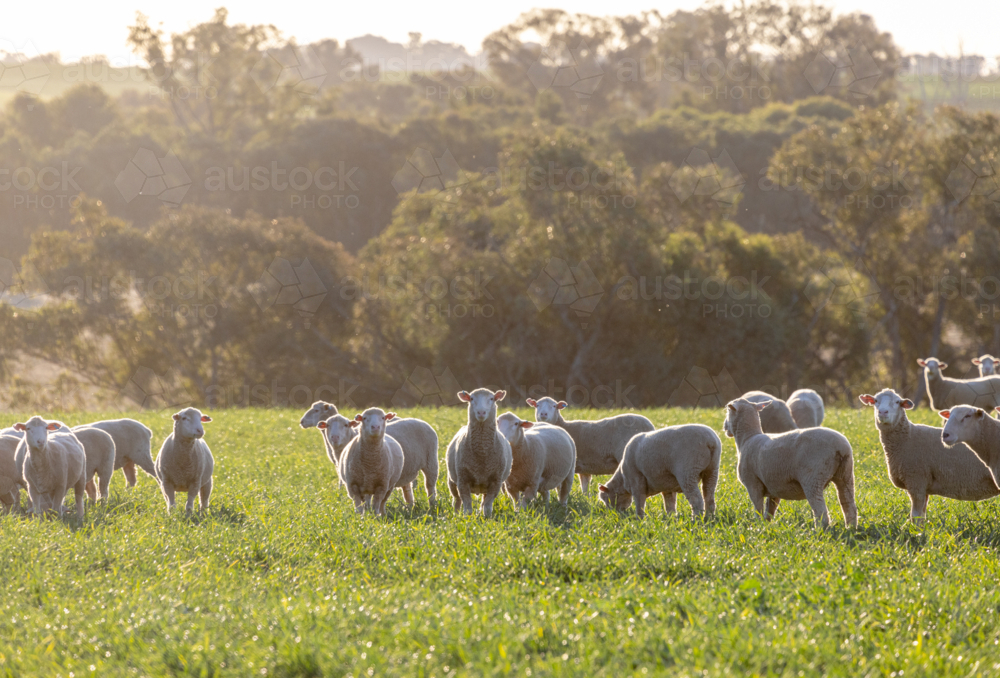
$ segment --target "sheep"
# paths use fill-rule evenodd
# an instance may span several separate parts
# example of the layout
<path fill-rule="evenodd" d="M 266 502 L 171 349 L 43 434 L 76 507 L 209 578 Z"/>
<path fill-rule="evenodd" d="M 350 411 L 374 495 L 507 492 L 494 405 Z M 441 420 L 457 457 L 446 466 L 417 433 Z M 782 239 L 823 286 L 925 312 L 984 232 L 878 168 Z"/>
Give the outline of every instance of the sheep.
<path fill-rule="evenodd" d="M 370 408 L 357 415 L 350 425 L 360 429 L 358 435 L 348 443 L 340 457 L 339 472 L 358 513 L 373 512 L 384 517 L 388 497 L 398 484 L 403 468 L 404 461 L 402 448 L 393 437 L 386 435 L 386 424 L 396 416 L 394 412 L 385 412 L 378 408 Z"/>
<path fill-rule="evenodd" d="M 482 506 L 483 515 L 488 518 L 492 516 L 494 502 L 510 474 L 512 466 L 512 451 L 507 439 L 497 431 L 496 413 L 497 403 L 507 395 L 501 390 L 494 392 L 484 387 L 470 393 L 463 391 L 458 393 L 459 400 L 468 404 L 468 423 L 461 427 L 449 444 L 446 453 L 449 492 L 453 495 L 455 511 L 462 507 L 467 515 L 473 512 L 471 494 L 483 494 Z"/>
<path fill-rule="evenodd" d="M 213 485 L 214 458 L 208 445 L 204 439 L 204 423 L 212 422 L 211 418 L 192 406 L 173 414 L 173 431 L 167 436 L 156 458 L 154 469 L 167 505 L 168 514 L 175 506 L 175 491 L 187 492 L 186 513 L 191 514 L 195 498 L 199 495 L 199 508 L 202 512 L 208 509 Z"/>
<path fill-rule="evenodd" d="M 761 422 L 762 432 L 769 434 L 784 433 L 798 428 L 787 403 L 776 397 L 761 391 L 750 391 L 740 397 L 754 403 L 769 403 L 768 407 L 760 413 L 759 417 Z"/>
<path fill-rule="evenodd" d="M 559 411 L 569 406 L 563 401 L 556 402 L 553 398 L 546 397 L 536 400 L 529 397 L 525 402 L 535 410 L 535 421 L 552 424 L 567 431 L 575 442 L 577 453 L 576 472 L 579 476 L 582 492 L 587 495 L 591 478 L 595 474 L 610 475 L 616 471 L 621 461 L 626 444 L 635 434 L 653 431 L 655 427 L 649 419 L 638 414 L 623 414 L 598 420 L 565 420 Z"/>
<path fill-rule="evenodd" d="M 934 427 L 911 423 L 904 412 L 914 407 L 913 402 L 900 396 L 892 389 L 885 389 L 874 395 L 865 394 L 858 396 L 862 403 L 874 408 L 874 418 L 884 452 L 890 480 L 897 487 L 907 492 L 911 503 L 910 519 L 920 523 L 925 519 L 929 494 L 965 501 L 977 501 L 1000 495 L 1000 490 L 989 470 L 967 445 L 959 443 L 948 449 L 942 440 L 942 430 Z"/>
<path fill-rule="evenodd" d="M 610 508 L 625 511 L 634 499 L 639 519 L 645 518 L 645 503 L 648 496 L 663 494 L 664 509 L 668 514 L 676 511 L 676 493 L 681 490 L 688 500 L 695 515 L 715 515 L 715 492 L 719 476 L 722 443 L 716 432 L 701 423 L 667 427 L 653 432 L 637 434 L 627 444 L 621 464 L 606 485 L 599 485 L 600 499 Z"/>
<path fill-rule="evenodd" d="M 807 428 L 821 426 L 825 416 L 825 412 L 823 399 L 816 391 L 809 389 L 800 389 L 793 392 L 786 402 L 791 415 L 797 428 Z"/>
<path fill-rule="evenodd" d="M 0 435 L 0 502 L 3 506 L 3 514 L 9 513 L 13 507 L 18 506 L 20 502 L 20 488 L 21 476 L 20 469 L 16 463 L 16 453 L 21 437 L 6 435 Z"/>
<path fill-rule="evenodd" d="M 1000 375 L 991 375 L 967 380 L 955 379 L 943 376 L 942 371 L 947 368 L 948 364 L 932 357 L 925 359 L 917 359 L 917 364 L 924 368 L 926 388 L 930 398 L 932 409 L 941 410 L 964 404 L 991 410 L 1000 403 Z"/>
<path fill-rule="evenodd" d="M 972 363 L 978 367 L 980 377 L 998 374 L 997 373 L 997 365 L 1000 361 L 989 354 L 985 354 L 977 358 L 972 359 Z"/>
<path fill-rule="evenodd" d="M 738 460 L 737 477 L 747 490 L 756 511 L 767 520 L 772 520 L 781 500 L 808 500 L 815 519 L 821 521 L 825 529 L 831 522 L 824 499 L 824 490 L 831 482 L 835 484 L 846 525 L 856 529 L 858 519 L 855 498 L 853 450 L 847 438 L 837 431 L 820 427 L 795 430 L 777 434 L 762 433 L 759 413 L 772 404 L 768 402 L 755 403 L 741 397 L 727 404 L 724 430 L 727 436 L 735 439 Z"/>
<path fill-rule="evenodd" d="M 511 446 L 512 466 L 504 487 L 516 508 L 524 508 L 540 491 L 547 507 L 550 490 L 559 488 L 559 501 L 563 506 L 567 505 L 574 478 L 576 463 L 576 447 L 570 435 L 563 429 L 543 423 L 524 421 L 511 412 L 506 412 L 497 419 L 497 428 Z"/>
<path fill-rule="evenodd" d="M 150 476 L 156 479 L 156 473 L 153 460 L 151 456 L 151 442 L 152 434 L 151 430 L 136 420 L 125 418 L 113 420 L 105 420 L 74 427 L 74 431 L 84 428 L 95 428 L 107 432 L 113 439 L 115 446 L 115 455 L 114 470 L 121 469 L 126 479 L 128 488 L 134 487 L 137 479 L 135 470 L 137 466 Z"/>
<path fill-rule="evenodd" d="M 86 492 L 92 502 L 97 500 L 98 490 L 93 481 L 95 472 L 99 480 L 99 495 L 102 500 L 107 501 L 109 494 L 109 486 L 116 459 L 116 449 L 113 438 L 106 431 L 96 428 L 78 427 L 71 430 L 83 446 L 86 458 Z"/>
<path fill-rule="evenodd" d="M 300 427 L 304 429 L 315 427 L 319 428 L 320 422 L 326 422 L 332 417 L 338 416 L 339 412 L 336 405 L 323 401 L 316 401 L 304 414 L 300 420 Z M 338 450 L 333 447 L 325 431 L 322 430 L 324 442 L 328 457 L 333 464 L 337 466 L 340 454 L 349 439 L 343 441 L 342 445 Z M 342 485 L 342 481 L 338 478 L 338 490 Z M 344 421 L 349 422 L 345 416 Z"/>
<path fill-rule="evenodd" d="M 22 476 L 27 488 L 32 510 L 36 517 L 50 509 L 57 511 L 59 518 L 63 518 L 65 511 L 63 501 L 70 487 L 74 490 L 77 517 L 82 518 L 84 514 L 84 499 L 86 483 L 86 456 L 82 445 L 72 432 L 58 430 L 65 427 L 59 422 L 48 422 L 35 415 L 25 423 L 17 423 L 13 428 L 24 433 L 24 437 L 20 439 L 15 456 L 23 458 Z"/>
<path fill-rule="evenodd" d="M 1000 487 L 1000 421 L 991 417 L 984 409 L 961 405 L 948 410 L 940 411 L 939 415 L 946 420 L 941 436 L 942 442 L 950 448 L 960 442 L 968 446 L 990 471 L 996 484 Z"/>
<path fill-rule="evenodd" d="M 414 504 L 413 491 L 418 473 L 423 473 L 426 490 L 431 508 L 436 505 L 436 486 L 439 470 L 437 434 L 429 424 L 419 419 L 395 417 L 386 425 L 386 434 L 391 436 L 401 445 L 404 455 L 403 470 L 397 485 L 401 490 L 408 507 L 412 508 Z M 344 447 L 357 435 L 357 429 L 351 426 L 351 421 L 339 414 L 315 425 L 324 434 L 329 460 L 337 466 Z M 342 483 L 338 475 L 338 489 Z"/>

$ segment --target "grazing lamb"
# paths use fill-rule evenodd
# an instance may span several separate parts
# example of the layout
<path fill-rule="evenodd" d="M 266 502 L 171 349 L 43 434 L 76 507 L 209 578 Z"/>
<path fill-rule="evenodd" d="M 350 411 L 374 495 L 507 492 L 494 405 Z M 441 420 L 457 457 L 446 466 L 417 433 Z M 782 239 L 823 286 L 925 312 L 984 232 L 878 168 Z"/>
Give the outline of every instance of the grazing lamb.
<path fill-rule="evenodd" d="M 386 413 L 378 408 L 370 408 L 361 414 L 357 414 L 351 426 L 360 428 L 358 436 L 352 439 L 345 448 L 340 458 L 339 472 L 358 513 L 373 512 L 384 517 L 387 499 L 397 485 L 402 472 L 404 460 L 402 447 L 393 437 L 386 435 L 386 424 L 396 416 L 393 412 Z"/>
<path fill-rule="evenodd" d="M 494 392 L 481 387 L 471 393 L 460 391 L 457 398 L 468 404 L 468 423 L 459 429 L 449 444 L 446 453 L 449 489 L 454 499 L 454 510 L 464 507 L 465 514 L 472 514 L 472 494 L 483 494 L 482 509 L 485 517 L 491 517 L 494 502 L 511 472 L 512 464 L 512 454 L 510 445 L 505 437 L 497 431 L 496 413 L 497 403 L 505 397 L 505 391 Z"/>
<path fill-rule="evenodd" d="M 789 432 L 798 428 L 787 403 L 776 397 L 761 391 L 750 391 L 740 397 L 754 403 L 769 403 L 768 407 L 759 414 L 763 432 L 768 434 Z"/>
<path fill-rule="evenodd" d="M 767 520 L 772 519 L 781 500 L 807 500 L 816 519 L 826 528 L 830 522 L 823 491 L 831 483 L 835 483 L 846 526 L 857 527 L 857 510 L 855 500 L 853 452 L 850 443 L 841 433 L 827 428 L 810 428 L 777 434 L 762 433 L 759 413 L 771 403 L 757 403 L 741 398 L 728 403 L 724 429 L 727 436 L 735 438 L 738 459 L 737 474 L 740 481 L 746 488 L 756 511 Z"/>
<path fill-rule="evenodd" d="M 598 420 L 564 420 L 560 411 L 569 405 L 565 402 L 546 397 L 538 400 L 527 398 L 526 403 L 535 410 L 536 421 L 552 424 L 567 431 L 575 442 L 577 453 L 576 472 L 579 476 L 583 493 L 587 494 L 592 474 L 606 475 L 615 473 L 620 463 L 626 444 L 635 434 L 653 431 L 655 427 L 648 418 L 635 414 L 623 414 Z"/>
<path fill-rule="evenodd" d="M 943 377 L 942 372 L 949 365 L 932 357 L 917 360 L 918 365 L 924 368 L 924 374 L 927 391 L 929 395 L 932 409 L 939 410 L 948 409 L 957 405 L 970 405 L 983 408 L 989 411 L 1000 404 L 1000 376 L 992 375 L 966 380 Z"/>
<path fill-rule="evenodd" d="M 84 427 L 78 427 L 71 430 L 83 446 L 86 458 L 86 492 L 92 502 L 97 500 L 98 490 L 93 480 L 96 472 L 99 482 L 99 495 L 101 499 L 107 501 L 109 494 L 109 486 L 116 458 L 116 448 L 112 436 L 101 429 Z"/>
<path fill-rule="evenodd" d="M 996 484 L 1000 487 L 1000 421 L 991 417 L 984 409 L 961 405 L 948 410 L 940 411 L 940 416 L 946 420 L 941 436 L 942 442 L 950 448 L 962 442 L 968 446 L 990 471 Z"/>
<path fill-rule="evenodd" d="M 609 507 L 623 511 L 635 500 L 637 514 L 640 519 L 645 517 L 645 504 L 647 497 L 662 493 L 666 513 L 674 513 L 676 509 L 676 492 L 683 492 L 691 505 L 694 515 L 715 514 L 715 492 L 719 476 L 721 449 L 720 437 L 710 428 L 699 423 L 667 427 L 653 432 L 638 434 L 629 441 L 618 469 L 606 485 L 599 485 L 600 499 Z"/>
<path fill-rule="evenodd" d="M 998 374 L 997 373 L 997 366 L 1000 361 L 989 354 L 985 354 L 977 358 L 974 358 L 971 362 L 979 368 L 980 377 Z"/>
<path fill-rule="evenodd" d="M 545 502 L 548 506 L 550 490 L 559 488 L 559 501 L 563 506 L 567 505 L 574 478 L 576 463 L 576 447 L 571 437 L 565 430 L 551 425 L 521 420 L 513 412 L 506 412 L 497 419 L 497 428 L 509 443 L 512 456 L 512 466 L 505 484 L 505 490 L 512 500 L 516 508 L 524 508 L 540 491 Z"/>
<path fill-rule="evenodd" d="M 808 428 L 821 426 L 825 416 L 825 411 L 823 399 L 816 391 L 809 389 L 800 389 L 793 392 L 787 400 L 787 405 L 797 428 Z"/>
<path fill-rule="evenodd" d="M 904 411 L 915 407 L 911 400 L 903 398 L 890 389 L 884 389 L 874 396 L 866 394 L 858 396 L 861 402 L 874 408 L 875 421 L 883 448 L 891 483 L 908 493 L 911 503 L 910 517 L 915 521 L 922 521 L 926 515 L 928 495 L 937 495 L 965 501 L 977 501 L 999 495 L 1000 491 L 989 470 L 965 444 L 957 444 L 948 449 L 942 440 L 942 430 L 934 427 L 911 423 Z"/>
<path fill-rule="evenodd" d="M 100 421 L 75 427 L 74 431 L 84 428 L 96 428 L 107 432 L 113 439 L 115 446 L 115 457 L 114 470 L 121 469 L 126 479 L 128 487 L 134 487 L 136 483 L 136 466 L 155 479 L 156 473 L 151 454 L 151 443 L 152 433 L 149 428 L 137 421 L 126 418 L 122 419 Z"/>
<path fill-rule="evenodd" d="M 169 512 L 175 507 L 175 492 L 187 492 L 186 513 L 192 513 L 195 497 L 199 495 L 199 507 L 202 512 L 208 508 L 213 485 L 214 458 L 204 438 L 203 423 L 212 422 L 211 417 L 203 414 L 196 408 L 186 408 L 173 415 L 173 431 L 165 440 L 155 461 L 155 472 Z"/>
<path fill-rule="evenodd" d="M 14 507 L 19 505 L 20 497 L 20 485 L 21 477 L 20 470 L 15 460 L 17 448 L 21 440 L 18 436 L 0 435 L 0 502 L 3 506 L 3 511 L 6 515 Z"/>
<path fill-rule="evenodd" d="M 337 416 L 339 413 L 337 408 L 334 404 L 323 401 L 317 401 L 305 412 L 300 421 L 300 427 L 304 429 L 315 427 L 320 428 L 319 423 L 328 421 L 332 417 Z M 338 464 L 340 454 L 343 448 L 350 439 L 345 439 L 339 449 L 333 447 L 328 437 L 327 433 L 323 430 L 323 437 L 328 457 L 335 466 Z M 342 482 L 338 479 L 338 490 Z M 350 422 L 345 416 L 344 421 Z"/>
<path fill-rule="evenodd" d="M 37 516 L 50 509 L 57 511 L 60 518 L 64 516 L 63 500 L 71 487 L 74 491 L 77 517 L 83 518 L 86 480 L 86 458 L 82 444 L 71 432 L 58 430 L 65 427 L 59 422 L 48 422 L 35 415 L 25 423 L 17 423 L 13 428 L 24 433 L 15 455 L 23 458 L 22 476 L 27 488 L 33 512 Z"/>

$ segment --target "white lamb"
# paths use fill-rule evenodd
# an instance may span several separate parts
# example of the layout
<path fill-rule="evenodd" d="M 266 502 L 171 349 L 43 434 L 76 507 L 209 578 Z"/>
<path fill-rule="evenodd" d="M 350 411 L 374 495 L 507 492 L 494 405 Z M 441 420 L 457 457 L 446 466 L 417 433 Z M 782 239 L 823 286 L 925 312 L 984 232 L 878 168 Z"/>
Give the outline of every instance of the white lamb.
<path fill-rule="evenodd" d="M 0 502 L 3 506 L 3 513 L 9 513 L 11 509 L 19 505 L 21 475 L 20 470 L 15 460 L 17 448 L 21 440 L 18 436 L 0 435 Z"/>
<path fill-rule="evenodd" d="M 759 413 L 762 431 L 768 434 L 789 432 L 798 428 L 788 404 L 781 399 L 761 391 L 750 391 L 740 397 L 753 403 L 769 403 L 768 407 Z"/>
<path fill-rule="evenodd" d="M 754 403 L 742 398 L 728 402 L 724 427 L 726 435 L 735 438 L 738 458 L 737 474 L 740 481 L 746 488 L 756 511 L 767 520 L 772 519 L 781 500 L 807 500 L 816 519 L 826 528 L 830 522 L 823 491 L 831 482 L 835 484 L 846 525 L 857 528 L 857 510 L 855 500 L 853 451 L 846 437 L 834 430 L 820 427 L 795 430 L 778 434 L 762 433 L 759 413 L 771 403 Z"/>
<path fill-rule="evenodd" d="M 141 423 L 132 419 L 125 418 L 121 419 L 100 421 L 76 427 L 72 430 L 87 428 L 96 428 L 104 431 L 112 437 L 115 445 L 115 455 L 114 470 L 121 469 L 126 479 L 128 487 L 134 487 L 136 483 L 136 466 L 155 479 L 156 473 L 151 454 L 151 442 L 152 434 L 151 430 Z"/>
<path fill-rule="evenodd" d="M 587 495 L 592 475 L 599 474 L 606 475 L 613 474 L 620 464 L 626 444 L 635 434 L 653 431 L 655 427 L 647 417 L 635 414 L 623 414 L 598 420 L 564 420 L 560 411 L 568 406 L 566 402 L 546 397 L 536 400 L 529 397 L 525 402 L 535 410 L 536 421 L 552 424 L 567 431 L 575 442 L 577 453 L 576 472 L 579 476 L 582 492 Z"/>
<path fill-rule="evenodd" d="M 974 358 L 971 362 L 978 367 L 979 371 L 980 377 L 998 374 L 997 373 L 997 369 L 998 359 L 989 354 L 985 354 L 977 358 Z"/>
<path fill-rule="evenodd" d="M 109 484 L 113 473 L 116 456 L 116 449 L 113 438 L 106 432 L 100 429 L 85 427 L 78 427 L 71 430 L 83 446 L 86 458 L 86 491 L 91 501 L 96 501 L 99 493 L 100 499 L 107 501 L 109 494 Z M 93 479 L 96 473 L 99 482 L 96 488 Z"/>
<path fill-rule="evenodd" d="M 607 484 L 599 486 L 600 498 L 608 507 L 623 511 L 635 500 L 637 514 L 640 519 L 645 517 L 645 502 L 648 497 L 662 494 L 666 513 L 676 512 L 676 492 L 683 492 L 690 504 L 695 515 L 715 514 L 715 492 L 719 476 L 722 445 L 718 435 L 710 427 L 699 424 L 688 424 L 668 427 L 653 432 L 638 434 L 631 439 L 626 447 L 621 464 Z"/>
<path fill-rule="evenodd" d="M 567 505 L 574 477 L 576 462 L 576 449 L 573 440 L 565 430 L 551 425 L 521 420 L 513 412 L 506 412 L 497 419 L 497 428 L 509 443 L 512 455 L 512 466 L 504 487 L 516 508 L 524 508 L 540 492 L 547 507 L 550 490 L 559 488 L 559 501 L 563 506 Z"/>
<path fill-rule="evenodd" d="M 798 389 L 791 394 L 787 401 L 788 408 L 797 428 L 807 428 L 821 426 L 825 416 L 825 411 L 823 399 L 816 391 L 809 389 Z"/>
<path fill-rule="evenodd" d="M 459 429 L 449 444 L 446 453 L 449 489 L 454 499 L 455 511 L 462 507 L 467 515 L 473 513 L 471 494 L 483 494 L 482 509 L 485 517 L 491 517 L 494 502 L 511 472 L 512 456 L 510 445 L 505 437 L 497 431 L 496 413 L 497 403 L 505 397 L 505 391 L 497 391 L 481 388 L 470 393 L 463 391 L 458 393 L 458 399 L 468 404 L 468 423 Z"/>
<path fill-rule="evenodd" d="M 948 410 L 940 411 L 940 416 L 946 420 L 941 436 L 942 442 L 950 448 L 960 443 L 967 445 L 990 471 L 996 484 L 1000 487 L 1000 421 L 991 417 L 982 409 L 964 405 L 960 405 Z"/>
<path fill-rule="evenodd" d="M 403 469 L 403 449 L 393 437 L 386 435 L 386 423 L 396 417 L 394 412 L 386 413 L 378 408 L 370 408 L 361 414 L 357 414 L 352 426 L 360 428 L 358 436 L 350 441 L 340 457 L 339 472 L 358 513 L 373 512 L 384 517 L 386 504 L 389 496 L 397 485 Z"/>
<path fill-rule="evenodd" d="M 337 407 L 333 404 L 323 401 L 317 401 L 304 414 L 300 420 L 300 427 L 304 429 L 315 427 L 320 428 L 319 424 L 339 414 Z M 336 466 L 343 448 L 350 439 L 344 440 L 339 449 L 332 446 L 326 431 L 321 431 L 329 460 Z M 343 481 L 338 480 L 338 490 Z M 351 421 L 345 418 L 345 422 Z"/>
<path fill-rule="evenodd" d="M 155 461 L 155 471 L 169 512 L 175 507 L 175 492 L 187 492 L 186 513 L 191 514 L 195 498 L 199 495 L 199 507 L 202 512 L 208 509 L 213 486 L 214 458 L 205 440 L 203 423 L 212 422 L 211 417 L 203 414 L 196 408 L 187 408 L 173 415 L 173 431 L 165 440 Z"/>
<path fill-rule="evenodd" d="M 884 389 L 874 396 L 866 394 L 858 396 L 861 402 L 874 408 L 874 417 L 884 452 L 890 480 L 897 487 L 908 492 L 911 504 L 910 518 L 916 523 L 925 519 L 929 494 L 965 501 L 978 501 L 999 495 L 1000 491 L 989 470 L 968 446 L 960 443 L 948 448 L 942 440 L 942 429 L 910 422 L 904 411 L 914 408 L 913 402 L 900 396 L 891 389 Z"/>
<path fill-rule="evenodd" d="M 16 456 L 23 456 L 22 470 L 33 512 L 37 516 L 48 510 L 56 510 L 61 519 L 64 515 L 63 501 L 69 489 L 73 488 L 76 505 L 76 515 L 82 519 L 84 512 L 84 502 L 86 482 L 86 458 L 82 444 L 71 432 L 58 430 L 63 427 L 60 422 L 48 422 L 35 415 L 25 423 L 16 423 L 14 429 L 24 432 L 24 437 L 20 440 Z"/>
<path fill-rule="evenodd" d="M 944 377 L 942 372 L 949 365 L 932 357 L 927 359 L 918 359 L 917 363 L 924 368 L 924 374 L 927 391 L 929 395 L 932 409 L 941 410 L 964 404 L 991 410 L 1000 403 L 1000 375 L 991 375 L 967 380 Z"/>

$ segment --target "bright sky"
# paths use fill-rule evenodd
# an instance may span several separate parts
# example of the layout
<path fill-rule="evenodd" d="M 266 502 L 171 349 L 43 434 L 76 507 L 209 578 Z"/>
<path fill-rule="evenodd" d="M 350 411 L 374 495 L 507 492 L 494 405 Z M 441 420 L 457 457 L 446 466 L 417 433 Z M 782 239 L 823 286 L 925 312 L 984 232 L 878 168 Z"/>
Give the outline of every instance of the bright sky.
<path fill-rule="evenodd" d="M 514 20 L 522 12 L 540 5 L 595 15 L 634 14 L 654 7 L 665 15 L 679 8 L 692 9 L 702 4 L 701 0 L 493 0 L 388 0 L 312 2 L 249 0 L 220 0 L 208 3 L 203 0 L 171 0 L 167 2 L 147 0 L 102 0 L 96 3 L 62 1 L 58 2 L 5 2 L 0 21 L 0 49 L 30 41 L 39 52 L 60 51 L 64 62 L 95 54 L 124 58 L 129 54 L 124 41 L 137 9 L 149 16 L 154 26 L 161 23 L 167 34 L 209 19 L 214 5 L 227 5 L 233 23 L 274 23 L 284 34 L 304 43 L 330 37 L 342 40 L 370 33 L 404 44 L 410 31 L 421 32 L 425 38 L 462 44 L 475 54 L 488 33 Z M 821 0 L 841 13 L 860 10 L 872 15 L 879 27 L 892 33 L 904 52 L 950 55 L 977 53 L 990 58 L 1000 56 L 1000 0 Z"/>

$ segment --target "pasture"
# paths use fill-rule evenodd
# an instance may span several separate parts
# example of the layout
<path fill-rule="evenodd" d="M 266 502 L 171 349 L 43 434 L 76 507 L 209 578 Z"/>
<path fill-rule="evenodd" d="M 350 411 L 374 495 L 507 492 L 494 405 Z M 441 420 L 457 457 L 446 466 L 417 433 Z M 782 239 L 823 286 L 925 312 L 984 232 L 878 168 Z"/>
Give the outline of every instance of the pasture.
<path fill-rule="evenodd" d="M 168 515 L 154 479 L 142 474 L 134 491 L 116 473 L 108 506 L 89 506 L 84 521 L 33 521 L 16 514 L 0 518 L 0 675 L 78 678 L 85 676 L 213 676 L 540 675 L 983 676 L 1000 674 L 1000 502 L 965 503 L 932 497 L 925 526 L 908 523 L 909 499 L 889 482 L 871 410 L 830 409 L 825 424 L 846 434 L 854 447 L 860 527 L 847 532 L 831 485 L 826 494 L 834 528 L 815 530 L 806 502 L 782 502 L 776 521 L 766 525 L 755 514 L 735 474 L 735 444 L 725 436 L 717 516 L 706 523 L 693 521 L 687 501 L 679 497 L 677 517 L 665 518 L 659 499 L 650 502 L 646 521 L 604 509 L 593 488 L 586 498 L 575 483 L 568 510 L 537 504 L 518 515 L 503 495 L 491 520 L 453 512 L 442 460 L 438 511 L 430 513 L 422 486 L 413 513 L 407 511 L 398 492 L 390 499 L 388 520 L 357 516 L 325 455 L 319 432 L 299 429 L 300 410 L 214 410 L 205 434 L 217 461 L 211 509 L 205 516 Z M 465 407 L 400 411 L 429 421 L 441 436 L 440 455 L 466 416 Z M 722 410 L 643 410 L 657 427 L 696 420 L 721 431 Z M 172 423 L 167 413 L 133 415 L 154 430 L 154 456 Z M 101 414 L 45 413 L 73 425 L 100 418 Z M 923 408 L 910 419 L 939 426 L 937 415 Z M 607 411 L 569 411 L 574 419 L 607 416 Z"/>

